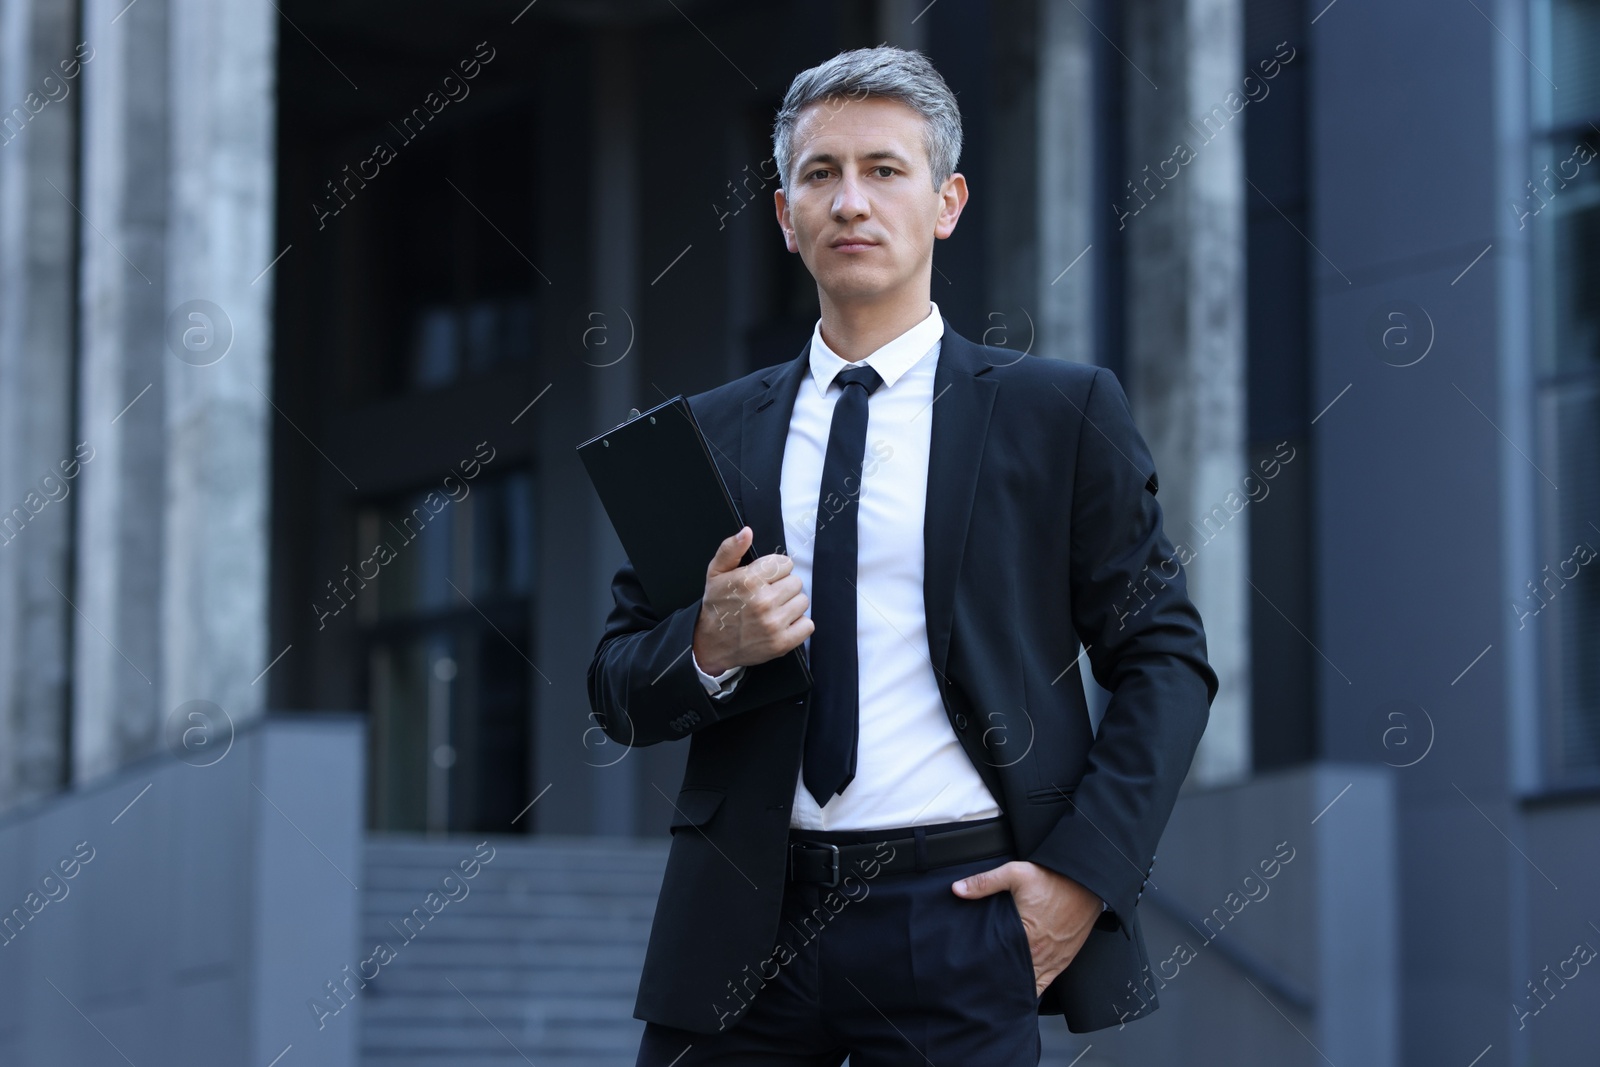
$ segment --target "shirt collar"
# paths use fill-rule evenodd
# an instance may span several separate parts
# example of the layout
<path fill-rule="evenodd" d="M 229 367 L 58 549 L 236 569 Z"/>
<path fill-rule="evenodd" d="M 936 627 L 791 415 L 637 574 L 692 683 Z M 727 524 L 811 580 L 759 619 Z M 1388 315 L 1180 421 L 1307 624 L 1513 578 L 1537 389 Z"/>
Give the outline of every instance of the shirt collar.
<path fill-rule="evenodd" d="M 944 323 L 936 303 L 930 300 L 930 313 L 921 321 L 861 360 L 853 363 L 836 354 L 822 339 L 820 317 L 814 328 L 810 349 L 810 368 L 812 377 L 819 394 L 825 396 L 833 378 L 841 371 L 852 366 L 871 365 L 884 381 L 884 388 L 893 386 L 897 379 L 928 354 L 941 339 L 944 331 Z"/>

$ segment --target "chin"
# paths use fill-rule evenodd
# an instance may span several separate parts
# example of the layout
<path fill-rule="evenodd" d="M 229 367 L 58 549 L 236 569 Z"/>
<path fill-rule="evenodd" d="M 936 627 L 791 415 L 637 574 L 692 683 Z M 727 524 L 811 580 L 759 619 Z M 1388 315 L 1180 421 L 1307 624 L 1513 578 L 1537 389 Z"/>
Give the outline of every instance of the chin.
<path fill-rule="evenodd" d="M 853 280 L 844 280 L 830 278 L 819 283 L 819 287 L 831 298 L 837 302 L 844 301 L 868 301 L 882 296 L 890 291 L 889 287 L 879 285 L 861 284 Z"/>
<path fill-rule="evenodd" d="M 849 269 L 836 264 L 833 269 L 820 277 L 821 284 L 830 292 L 856 297 L 873 295 L 893 288 L 892 282 L 884 276 L 880 269 Z"/>

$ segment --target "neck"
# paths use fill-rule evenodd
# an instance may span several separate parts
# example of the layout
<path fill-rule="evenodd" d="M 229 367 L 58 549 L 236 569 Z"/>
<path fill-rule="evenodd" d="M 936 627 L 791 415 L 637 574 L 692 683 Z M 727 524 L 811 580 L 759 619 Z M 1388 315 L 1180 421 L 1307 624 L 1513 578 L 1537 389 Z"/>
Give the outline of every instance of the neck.
<path fill-rule="evenodd" d="M 821 294 L 821 332 L 824 343 L 845 360 L 856 363 L 924 320 L 932 312 L 928 286 L 924 285 L 916 291 L 886 299 L 880 295 L 870 302 L 835 301 L 825 293 Z"/>

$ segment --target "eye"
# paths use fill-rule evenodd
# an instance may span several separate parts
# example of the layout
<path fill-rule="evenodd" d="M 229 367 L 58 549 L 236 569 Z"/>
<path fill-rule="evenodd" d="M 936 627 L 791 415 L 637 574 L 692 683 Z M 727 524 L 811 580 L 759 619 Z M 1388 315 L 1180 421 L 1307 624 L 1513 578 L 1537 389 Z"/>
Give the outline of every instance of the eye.
<path fill-rule="evenodd" d="M 809 180 L 820 174 L 826 174 L 829 172 L 825 169 L 819 169 L 811 172 L 806 176 L 808 181 Z"/>
<path fill-rule="evenodd" d="M 890 176 L 897 172 L 893 167 L 885 165 L 881 165 L 873 169 L 877 171 L 886 171 L 889 173 L 881 176 L 887 177 Z"/>

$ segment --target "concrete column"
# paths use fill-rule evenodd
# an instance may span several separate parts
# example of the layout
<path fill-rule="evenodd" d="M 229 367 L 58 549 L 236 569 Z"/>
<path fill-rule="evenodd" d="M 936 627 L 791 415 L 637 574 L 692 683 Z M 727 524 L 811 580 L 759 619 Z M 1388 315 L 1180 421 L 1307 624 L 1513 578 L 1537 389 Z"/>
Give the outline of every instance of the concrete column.
<path fill-rule="evenodd" d="M 166 506 L 163 373 L 172 357 L 163 348 L 167 159 L 167 1 L 144 0 L 127 8 L 121 0 L 84 0 L 82 35 L 96 51 L 82 72 L 82 124 L 80 270 L 79 436 L 96 450 L 79 478 L 75 556 L 76 578 L 73 641 L 73 763 L 75 780 L 94 778 L 154 749 L 159 742 L 159 611 L 162 574 L 161 538 Z"/>
<path fill-rule="evenodd" d="M 282 649 L 268 649 L 267 521 L 270 490 L 268 459 L 273 420 L 270 328 L 274 270 L 293 269 L 293 249 L 277 267 L 270 267 L 283 249 L 274 246 L 276 7 L 268 0 L 170 0 L 170 165 L 166 270 L 169 346 L 176 314 L 193 350 L 183 359 L 164 352 L 166 516 L 163 545 L 161 706 L 171 708 L 197 697 L 216 701 L 238 722 L 259 716 L 267 688 L 255 680 Z"/>
<path fill-rule="evenodd" d="M 74 450 L 72 398 L 76 213 L 67 198 L 75 196 L 74 170 L 81 57 L 76 47 L 76 5 L 68 0 L 6 0 L 0 3 L 0 120 L 0 810 L 58 788 L 67 772 L 66 718 L 72 583 L 70 573 L 73 497 L 82 463 Z"/>
<path fill-rule="evenodd" d="M 1095 262 L 1091 195 L 1097 161 L 1095 157 L 1093 62 L 1089 37 L 1094 32 L 1082 15 L 1068 6 L 1024 0 L 994 13 L 995 70 L 988 170 L 994 187 L 976 191 L 990 214 L 988 260 L 991 265 L 982 341 L 1046 357 L 1093 363 L 1104 361 L 1095 334 Z M 982 118 L 968 113 L 968 125 Z"/>
<path fill-rule="evenodd" d="M 217 702 L 239 726 L 260 714 L 266 687 L 252 684 L 273 657 L 266 648 L 270 311 L 273 213 L 273 96 L 277 15 L 270 3 L 205 4 L 194 0 L 86 0 L 84 35 L 99 43 L 97 57 L 85 72 L 82 267 L 81 435 L 104 446 L 85 471 L 77 542 L 79 609 L 75 632 L 74 761 L 78 777 L 94 777 L 158 747 L 167 712 L 194 698 Z"/>
<path fill-rule="evenodd" d="M 1040 356 L 1089 363 L 1106 363 L 1105 340 L 1098 336 L 1096 311 L 1099 258 L 1094 247 L 1094 212 L 1104 208 L 1092 199 L 1096 170 L 1104 164 L 1096 154 L 1094 63 L 1088 18 L 1068 6 L 1023 0 L 993 13 L 994 80 L 987 168 L 993 188 L 976 190 L 988 211 L 986 312 L 980 340 Z M 1087 670 L 1080 672 L 1094 723 L 1098 724 L 1107 696 Z"/>
<path fill-rule="evenodd" d="M 1035 317 L 1035 353 L 1086 363 L 1104 362 L 1095 334 L 1096 276 L 1091 199 L 1096 168 L 1092 42 L 1094 31 L 1083 15 L 1066 4 L 1042 3 L 1038 12 L 1035 131 L 1038 179 L 1034 196 L 1038 263 L 1031 276 Z"/>
<path fill-rule="evenodd" d="M 1240 779 L 1250 770 L 1248 508 L 1241 481 L 1250 472 L 1245 449 L 1245 204 L 1243 113 L 1242 5 L 1236 0 L 1142 0 L 1126 8 L 1126 180 L 1116 207 L 1127 256 L 1127 386 L 1136 419 L 1152 450 L 1160 475 L 1165 523 L 1206 626 L 1209 658 L 1222 684 L 1192 774 L 1206 785 Z"/>

